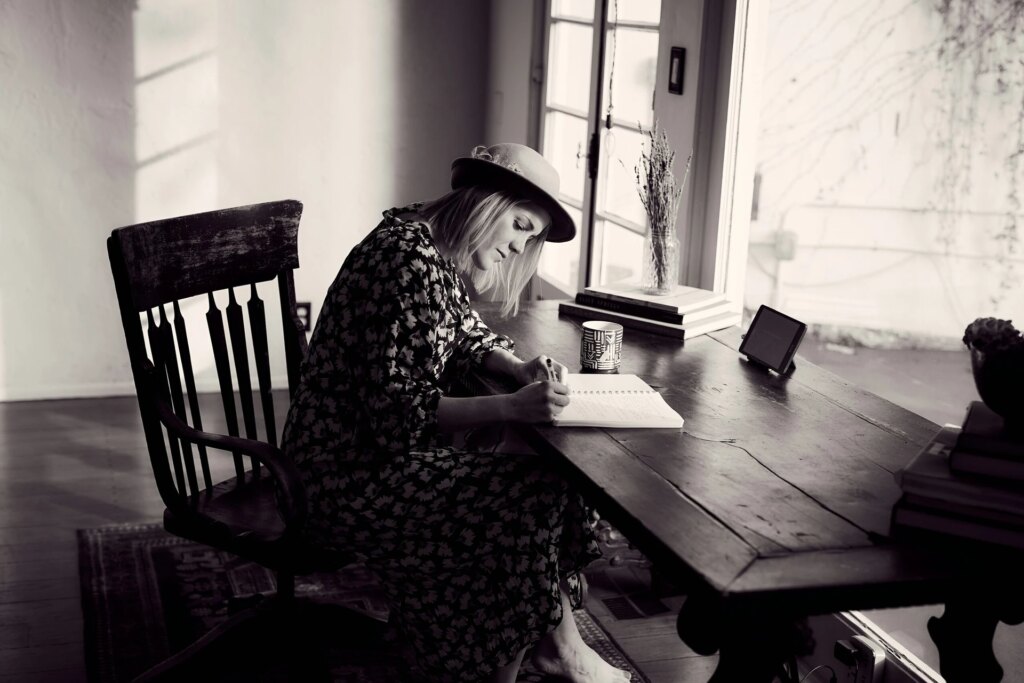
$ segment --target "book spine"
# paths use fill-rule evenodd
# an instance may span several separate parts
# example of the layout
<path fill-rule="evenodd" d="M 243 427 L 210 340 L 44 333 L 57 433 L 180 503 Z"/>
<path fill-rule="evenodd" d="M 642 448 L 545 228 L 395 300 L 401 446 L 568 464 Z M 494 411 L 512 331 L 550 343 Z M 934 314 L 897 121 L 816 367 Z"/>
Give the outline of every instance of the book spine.
<path fill-rule="evenodd" d="M 1020 463 L 1024 464 L 1024 442 L 1010 442 L 961 431 L 957 443 L 957 449 L 985 454 L 1010 460 L 1015 460 Z"/>
<path fill-rule="evenodd" d="M 726 301 L 725 295 L 704 290 L 691 289 L 690 294 L 669 295 L 658 301 L 662 297 L 653 297 L 637 294 L 621 293 L 604 289 L 600 287 L 586 287 L 583 293 L 603 299 L 616 301 L 669 313 L 685 315 L 694 311 L 718 305 Z"/>
<path fill-rule="evenodd" d="M 650 320 L 635 318 L 609 311 L 595 310 L 591 308 L 581 307 L 571 302 L 562 302 L 559 306 L 559 313 L 577 318 L 592 319 L 596 317 L 621 324 L 625 327 L 670 337 L 681 340 L 685 339 L 686 330 L 680 326 L 678 327 Z"/>
<path fill-rule="evenodd" d="M 921 496 L 909 493 L 905 493 L 902 500 L 905 505 L 920 509 L 936 511 L 940 514 L 953 514 L 1000 524 L 1024 527 L 1024 511 L 1019 510 L 1015 513 L 985 506 L 963 504 L 944 498 L 937 497 Z"/>
<path fill-rule="evenodd" d="M 900 501 L 893 507 L 891 527 L 894 532 L 912 529 L 923 530 L 932 533 L 951 535 L 972 540 L 990 542 L 1017 548 L 1024 548 L 1024 527 L 1014 527 L 996 524 L 959 516 L 934 513 L 911 506 L 904 501 Z"/>
<path fill-rule="evenodd" d="M 576 294 L 575 302 L 579 304 L 614 312 L 619 312 L 670 324 L 683 324 L 684 315 L 663 310 L 640 303 L 622 301 L 584 292 Z"/>
<path fill-rule="evenodd" d="M 1024 480 L 1024 459 L 1017 460 L 996 456 L 989 456 L 985 454 L 955 450 L 951 453 L 949 461 L 950 470 L 958 474 L 977 475 L 999 479 Z"/>
<path fill-rule="evenodd" d="M 919 482 L 916 478 L 910 478 L 905 476 L 901 483 L 902 490 L 909 495 L 916 495 L 928 497 L 940 497 L 955 503 L 977 506 L 984 506 L 1016 514 L 1024 514 L 1024 497 L 1011 491 L 1004 491 L 1005 485 L 998 489 L 994 487 L 984 488 L 978 484 L 978 479 L 960 479 L 953 482 L 945 480 L 923 480 Z"/>
<path fill-rule="evenodd" d="M 587 288 L 584 293 L 596 297 L 607 300 L 636 305 L 647 309 L 651 309 L 668 313 L 678 313 L 675 306 L 638 299 L 629 297 L 625 295 L 616 294 Z"/>

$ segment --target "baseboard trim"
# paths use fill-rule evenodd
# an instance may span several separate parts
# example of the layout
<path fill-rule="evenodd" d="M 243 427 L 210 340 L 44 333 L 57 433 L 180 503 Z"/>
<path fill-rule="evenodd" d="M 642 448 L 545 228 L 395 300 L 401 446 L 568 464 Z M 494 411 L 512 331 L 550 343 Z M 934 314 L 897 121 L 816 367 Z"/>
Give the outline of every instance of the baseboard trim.
<path fill-rule="evenodd" d="M 136 396 L 135 386 L 132 381 L 122 381 L 120 382 L 86 383 L 48 385 L 37 385 L 29 387 L 0 387 L 0 403 L 29 401 Z M 201 380 L 197 382 L 197 393 L 212 393 L 219 392 L 221 388 L 214 377 L 207 381 Z M 274 388 L 286 388 L 288 384 L 286 375 L 271 377 L 271 383 Z"/>
<path fill-rule="evenodd" d="M 0 402 L 12 402 L 46 400 L 86 398 L 103 398 L 135 395 L 135 387 L 133 382 L 123 382 L 70 384 L 51 385 L 24 387 L 0 387 Z"/>

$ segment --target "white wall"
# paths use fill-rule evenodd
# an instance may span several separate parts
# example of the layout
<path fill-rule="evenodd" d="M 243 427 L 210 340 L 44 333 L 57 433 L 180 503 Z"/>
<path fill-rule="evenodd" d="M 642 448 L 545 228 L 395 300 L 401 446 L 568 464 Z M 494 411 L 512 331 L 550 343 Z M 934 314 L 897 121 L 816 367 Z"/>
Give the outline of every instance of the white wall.
<path fill-rule="evenodd" d="M 438 195 L 447 189 L 450 160 L 484 141 L 487 101 L 489 6 L 476 0 L 289 2 L 285 0 L 43 0 L 0 4 L 0 284 L 0 400 L 133 393 L 103 240 L 112 228 L 168 216 L 282 198 L 303 200 L 297 296 L 318 305 L 348 250 L 379 221 L 382 209 Z"/>
<path fill-rule="evenodd" d="M 127 378 L 124 345 L 109 275 L 103 237 L 115 226 L 134 221 L 134 110 L 131 0 L 89 0 L 65 1 L 0 2 L 0 295 L 0 398 L 25 398 L 96 393 Z"/>

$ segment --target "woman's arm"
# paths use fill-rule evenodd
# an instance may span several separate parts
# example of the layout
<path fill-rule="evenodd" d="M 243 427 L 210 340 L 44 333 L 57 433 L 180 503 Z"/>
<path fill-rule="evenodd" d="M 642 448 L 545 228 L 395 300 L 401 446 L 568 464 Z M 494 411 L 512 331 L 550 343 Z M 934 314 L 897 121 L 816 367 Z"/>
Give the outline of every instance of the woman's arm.
<path fill-rule="evenodd" d="M 442 396 L 439 401 L 436 416 L 438 429 L 443 432 L 455 432 L 503 422 L 550 422 L 569 403 L 568 386 L 555 381 L 537 381 L 523 387 L 514 393 L 494 396 L 464 397 Z"/>
<path fill-rule="evenodd" d="M 523 372 L 526 363 L 517 357 L 512 353 L 502 348 L 496 348 L 484 357 L 483 364 L 484 369 L 489 373 L 497 375 L 504 375 L 513 378 L 521 385 L 529 383 L 534 378 L 530 378 L 524 381 Z"/>
<path fill-rule="evenodd" d="M 492 424 L 506 422 L 509 410 L 508 401 L 509 395 L 497 395 L 493 396 L 465 397 L 441 396 L 436 413 L 438 430 L 442 432 L 458 432 Z"/>
<path fill-rule="evenodd" d="M 496 348 L 484 357 L 483 364 L 484 369 L 493 374 L 505 375 L 515 380 L 519 385 L 524 386 L 539 380 L 555 379 L 562 381 L 567 370 L 563 364 L 543 354 L 529 361 L 524 361 L 504 349 Z"/>

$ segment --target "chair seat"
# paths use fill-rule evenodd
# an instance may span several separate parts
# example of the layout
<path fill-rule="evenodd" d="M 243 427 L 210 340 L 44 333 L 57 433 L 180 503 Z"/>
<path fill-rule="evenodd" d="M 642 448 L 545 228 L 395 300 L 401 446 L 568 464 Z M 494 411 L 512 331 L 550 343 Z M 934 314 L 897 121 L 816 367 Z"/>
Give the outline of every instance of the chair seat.
<path fill-rule="evenodd" d="M 251 472 L 246 472 L 241 484 L 236 476 L 221 482 L 189 498 L 188 512 L 176 513 L 169 508 L 164 511 L 164 527 L 170 533 L 201 543 L 220 548 L 273 569 L 298 574 L 337 570 L 356 561 L 355 555 L 316 546 L 301 538 L 285 534 L 285 526 L 278 512 L 273 478 L 264 471 L 262 477 L 254 478 Z"/>

